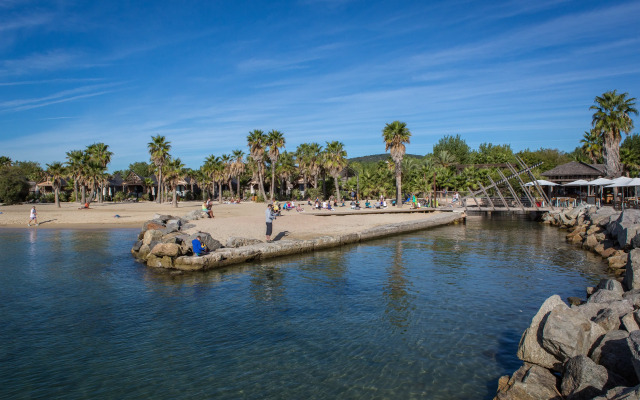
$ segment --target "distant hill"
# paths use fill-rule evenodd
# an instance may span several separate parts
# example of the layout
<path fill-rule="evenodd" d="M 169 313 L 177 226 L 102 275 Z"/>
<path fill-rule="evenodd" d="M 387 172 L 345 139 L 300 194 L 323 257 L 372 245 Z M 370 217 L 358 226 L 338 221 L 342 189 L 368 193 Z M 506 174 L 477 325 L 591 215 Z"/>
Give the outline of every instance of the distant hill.
<path fill-rule="evenodd" d="M 384 154 L 371 155 L 365 156 L 352 158 L 348 159 L 348 162 L 371 163 L 376 163 L 379 161 L 385 161 L 391 156 L 387 153 Z M 409 154 L 405 154 L 404 157 L 409 158 L 424 159 L 424 156 Z"/>

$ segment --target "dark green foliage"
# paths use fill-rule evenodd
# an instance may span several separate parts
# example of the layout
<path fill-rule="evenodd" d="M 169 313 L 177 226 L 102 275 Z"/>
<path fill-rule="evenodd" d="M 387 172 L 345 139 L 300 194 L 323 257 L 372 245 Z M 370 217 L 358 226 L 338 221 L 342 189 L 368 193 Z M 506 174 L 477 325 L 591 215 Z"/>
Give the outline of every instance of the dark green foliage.
<path fill-rule="evenodd" d="M 16 204 L 25 201 L 29 193 L 29 186 L 27 178 L 21 169 L 13 167 L 3 167 L 0 172 L 0 200 L 6 204 Z"/>
<path fill-rule="evenodd" d="M 17 168 L 21 170 L 24 176 L 26 176 L 27 180 L 36 182 L 40 182 L 44 177 L 44 171 L 39 163 L 30 161 L 18 161 L 13 164 L 15 168 Z"/>
<path fill-rule="evenodd" d="M 571 157 L 564 152 L 557 149 L 546 149 L 542 148 L 534 151 L 528 149 L 518 152 L 517 154 L 529 167 L 539 162 L 543 162 L 543 164 L 535 170 L 539 173 L 555 168 L 555 167 L 572 161 Z"/>
<path fill-rule="evenodd" d="M 459 135 L 453 136 L 446 135 L 438 141 L 438 143 L 433 146 L 433 154 L 439 154 L 442 150 L 446 151 L 454 156 L 457 163 L 462 164 L 468 163 L 469 159 L 470 152 L 470 148 L 463 139 Z"/>
<path fill-rule="evenodd" d="M 512 149 L 509 144 L 503 145 L 496 145 L 489 143 L 481 143 L 477 151 L 472 151 L 470 158 L 471 163 L 476 164 L 489 164 L 504 163 L 508 162 L 512 163 L 515 161 Z"/>
<path fill-rule="evenodd" d="M 634 135 L 627 136 L 621 145 L 620 150 L 621 161 L 623 164 L 625 169 L 629 172 L 631 177 L 638 177 L 640 172 L 640 134 L 632 134 Z"/>
<path fill-rule="evenodd" d="M 129 171 L 132 171 L 142 177 L 149 177 L 154 174 L 155 168 L 152 164 L 144 162 L 135 162 L 129 165 Z M 122 175 L 123 179 L 127 175 L 126 173 Z"/>

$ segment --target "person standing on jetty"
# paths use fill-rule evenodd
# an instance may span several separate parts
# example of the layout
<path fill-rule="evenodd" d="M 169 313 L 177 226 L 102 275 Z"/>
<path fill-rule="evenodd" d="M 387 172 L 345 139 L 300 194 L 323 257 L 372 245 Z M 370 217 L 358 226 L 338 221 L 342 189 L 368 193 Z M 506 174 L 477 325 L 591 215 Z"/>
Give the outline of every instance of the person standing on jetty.
<path fill-rule="evenodd" d="M 37 227 L 39 224 L 37 220 L 37 215 L 36 208 L 37 207 L 33 206 L 30 212 L 30 217 L 27 225 L 30 226 L 32 221 L 34 222 Z"/>
<path fill-rule="evenodd" d="M 273 205 L 269 203 L 265 212 L 266 220 L 266 240 L 267 242 L 271 242 L 272 227 L 272 223 L 275 218 L 275 216 L 273 212 Z"/>

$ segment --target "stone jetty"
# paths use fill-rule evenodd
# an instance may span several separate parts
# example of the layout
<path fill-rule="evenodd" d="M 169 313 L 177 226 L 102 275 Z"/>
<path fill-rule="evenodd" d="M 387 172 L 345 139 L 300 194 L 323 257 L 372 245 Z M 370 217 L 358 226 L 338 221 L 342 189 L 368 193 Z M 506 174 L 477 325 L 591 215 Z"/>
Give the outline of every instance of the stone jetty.
<path fill-rule="evenodd" d="M 584 206 L 571 209 L 549 212 L 543 216 L 543 222 L 569 229 L 567 240 L 599 254 L 607 260 L 611 273 L 617 279 L 602 279 L 596 287 L 586 288 L 585 299 L 569 298 L 567 304 L 557 295 L 550 296 L 542 305 L 521 338 L 517 355 L 525 363 L 513 375 L 500 378 L 496 400 L 539 399 L 600 399 L 604 400 L 625 399 L 640 399 L 640 210 L 615 211 L 609 208 L 598 209 L 592 206 Z"/>
<path fill-rule="evenodd" d="M 460 222 L 467 216 L 461 212 L 450 212 L 428 215 L 419 220 L 382 225 L 355 232 L 338 235 L 329 235 L 303 240 L 289 239 L 266 243 L 259 240 L 240 237 L 230 237 L 224 245 L 213 238 L 206 231 L 188 234 L 184 231 L 194 226 L 189 222 L 204 217 L 198 209 L 182 217 L 168 215 L 154 215 L 153 219 L 145 222 L 136 242 L 130 251 L 135 258 L 150 267 L 163 268 L 188 271 L 214 269 L 234 264 L 308 252 L 404 233 L 421 230 L 437 226 Z M 198 235 L 210 251 L 208 255 L 198 256 L 193 255 L 192 242 Z"/>

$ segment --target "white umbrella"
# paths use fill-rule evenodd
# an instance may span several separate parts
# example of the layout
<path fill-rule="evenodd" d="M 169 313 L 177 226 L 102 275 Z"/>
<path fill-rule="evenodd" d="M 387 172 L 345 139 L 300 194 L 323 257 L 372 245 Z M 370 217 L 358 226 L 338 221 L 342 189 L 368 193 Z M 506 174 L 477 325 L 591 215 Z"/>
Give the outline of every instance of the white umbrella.
<path fill-rule="evenodd" d="M 640 178 L 634 178 L 629 181 L 626 186 L 633 186 L 637 187 L 640 186 Z"/>
<path fill-rule="evenodd" d="M 605 178 L 599 178 L 587 183 L 591 186 L 602 186 L 607 185 L 613 183 L 613 180 Z"/>
<path fill-rule="evenodd" d="M 545 180 L 537 180 L 537 184 L 541 186 L 555 186 L 559 184 L 552 182 Z M 531 186 L 535 186 L 535 182 L 527 182 L 529 183 L 525 183 L 524 186 L 530 187 Z"/>
<path fill-rule="evenodd" d="M 615 178 L 610 185 L 604 186 L 609 188 L 620 187 L 628 186 L 628 183 L 632 181 L 632 178 L 624 177 L 618 177 L 620 178 Z"/>
<path fill-rule="evenodd" d="M 590 184 L 591 183 L 585 180 L 577 180 L 572 182 L 564 184 L 563 186 L 585 186 Z"/>

